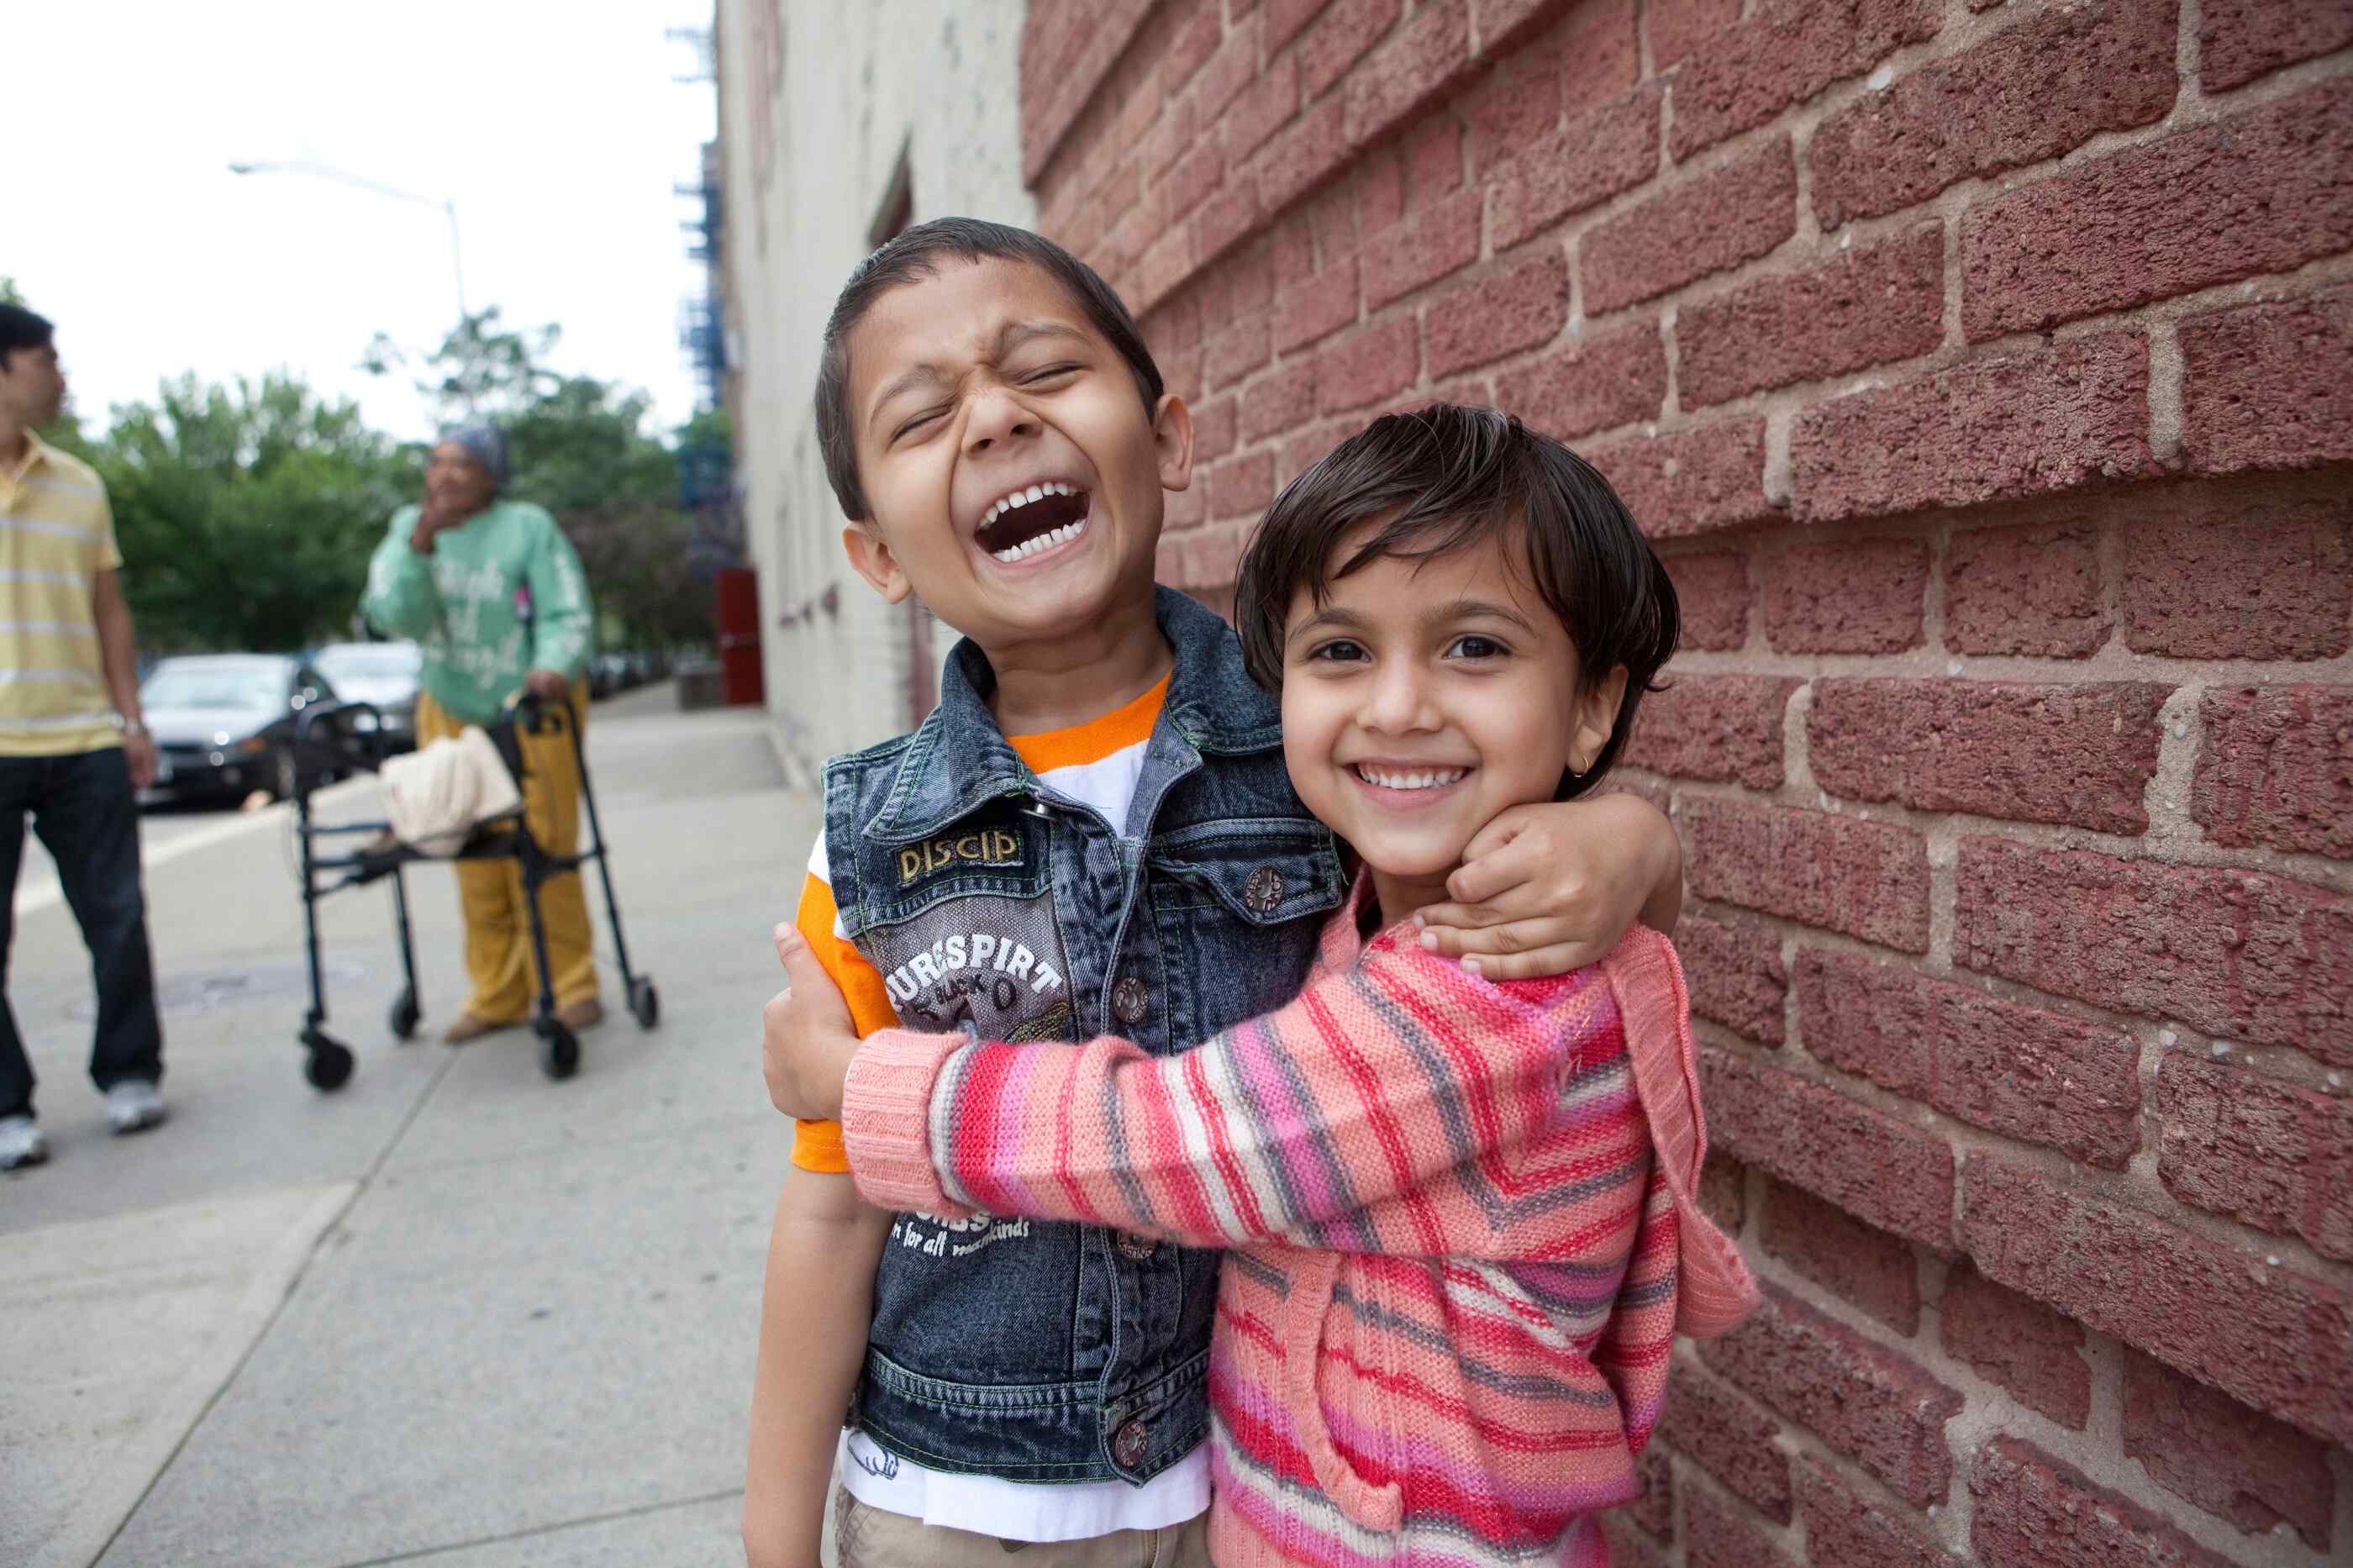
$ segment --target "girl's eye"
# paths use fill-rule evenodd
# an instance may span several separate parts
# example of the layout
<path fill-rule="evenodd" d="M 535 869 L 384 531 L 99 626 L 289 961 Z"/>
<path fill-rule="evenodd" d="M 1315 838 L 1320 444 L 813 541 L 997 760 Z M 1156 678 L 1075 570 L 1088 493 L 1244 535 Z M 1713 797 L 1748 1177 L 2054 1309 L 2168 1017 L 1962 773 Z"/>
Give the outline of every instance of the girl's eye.
<path fill-rule="evenodd" d="M 1362 646 L 1349 639 L 1335 639 L 1316 646 L 1308 652 L 1307 658 L 1312 662 L 1355 662 L 1366 657 Z"/>
<path fill-rule="evenodd" d="M 1457 638 L 1449 646 L 1448 653 L 1450 657 L 1475 659 L 1493 658 L 1508 654 L 1509 649 L 1494 638 L 1476 634 L 1468 634 Z"/>

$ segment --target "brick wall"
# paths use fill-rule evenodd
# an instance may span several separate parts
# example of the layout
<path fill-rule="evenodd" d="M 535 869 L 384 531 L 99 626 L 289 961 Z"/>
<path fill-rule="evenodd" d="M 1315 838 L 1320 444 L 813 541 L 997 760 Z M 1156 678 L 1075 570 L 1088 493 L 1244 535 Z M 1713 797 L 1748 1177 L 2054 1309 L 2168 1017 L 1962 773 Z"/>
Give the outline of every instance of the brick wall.
<path fill-rule="evenodd" d="M 1670 807 L 1686 837 L 1693 902 L 1684 925 L 1719 1152 L 1710 1195 L 1769 1282 L 1761 1319 L 1719 1344 L 1679 1351 L 1683 1374 L 1642 1502 L 1611 1525 L 1630 1563 L 2321 1563 L 2353 1541 L 2353 8 L 2339 0 L 1032 0 L 1023 42 L 1022 156 L 1046 228 L 1095 262 L 1133 303 L 1200 427 L 1200 481 L 1172 504 L 1162 574 L 1220 603 L 1243 536 L 1277 487 L 1375 413 L 1438 396 L 1501 405 L 1580 447 L 1611 476 L 1671 562 L 1687 618 L 1673 688 L 1647 710 L 1627 781 Z"/>

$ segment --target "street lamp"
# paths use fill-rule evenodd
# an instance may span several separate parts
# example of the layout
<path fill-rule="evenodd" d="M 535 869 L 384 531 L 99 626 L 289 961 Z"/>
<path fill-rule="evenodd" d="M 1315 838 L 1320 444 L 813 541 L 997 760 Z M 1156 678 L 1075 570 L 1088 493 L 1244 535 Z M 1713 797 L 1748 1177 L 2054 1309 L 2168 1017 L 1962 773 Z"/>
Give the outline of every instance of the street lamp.
<path fill-rule="evenodd" d="M 461 330 L 469 319 L 465 301 L 458 221 L 453 197 L 436 200 L 325 165 L 305 162 L 231 163 L 227 165 L 231 173 L 240 175 L 274 173 L 301 174 L 363 189 L 388 197 L 438 208 L 445 214 L 448 224 Z"/>

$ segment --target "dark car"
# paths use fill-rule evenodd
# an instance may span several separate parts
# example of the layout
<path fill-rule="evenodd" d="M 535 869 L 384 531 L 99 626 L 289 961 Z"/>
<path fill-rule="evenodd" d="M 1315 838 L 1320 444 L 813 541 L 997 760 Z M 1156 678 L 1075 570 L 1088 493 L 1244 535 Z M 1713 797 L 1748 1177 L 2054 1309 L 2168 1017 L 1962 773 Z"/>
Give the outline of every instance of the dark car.
<path fill-rule="evenodd" d="M 417 642 L 404 641 L 329 643 L 311 654 L 311 666 L 328 680 L 341 701 L 371 703 L 380 713 L 386 751 L 402 751 L 415 748 L 415 716 L 421 687 L 422 652 Z M 375 726 L 369 714 L 353 715 L 353 729 L 364 735 Z"/>
<path fill-rule="evenodd" d="M 236 655 L 176 656 L 159 662 L 140 689 L 143 716 L 159 752 L 156 783 L 142 798 L 240 795 L 259 787 L 283 798 L 294 791 L 293 726 L 295 716 L 311 704 L 335 700 L 332 689 L 317 670 L 291 655 Z"/>

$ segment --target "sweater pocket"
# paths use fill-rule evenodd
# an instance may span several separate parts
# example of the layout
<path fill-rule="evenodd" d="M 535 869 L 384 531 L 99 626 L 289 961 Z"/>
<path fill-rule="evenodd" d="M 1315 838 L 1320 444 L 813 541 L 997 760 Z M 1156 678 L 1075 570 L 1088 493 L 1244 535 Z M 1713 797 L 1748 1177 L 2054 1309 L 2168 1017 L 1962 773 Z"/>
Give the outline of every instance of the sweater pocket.
<path fill-rule="evenodd" d="M 1401 1489 L 1394 1480 L 1376 1486 L 1364 1479 L 1339 1452 L 1331 1433 L 1319 1385 L 1324 1329 L 1343 1255 L 1335 1253 L 1303 1253 L 1285 1307 L 1283 1350 L 1284 1400 L 1296 1425 L 1299 1439 L 1319 1487 L 1350 1521 L 1366 1530 L 1392 1534 L 1399 1528 L 1402 1511 Z"/>

